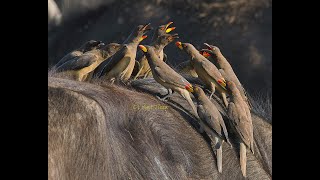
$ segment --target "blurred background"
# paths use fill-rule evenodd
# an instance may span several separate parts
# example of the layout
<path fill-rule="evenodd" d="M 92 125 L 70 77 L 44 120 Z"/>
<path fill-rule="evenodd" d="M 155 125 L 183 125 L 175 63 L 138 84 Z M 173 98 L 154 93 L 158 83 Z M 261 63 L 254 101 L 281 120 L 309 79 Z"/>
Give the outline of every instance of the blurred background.
<path fill-rule="evenodd" d="M 124 41 L 134 27 L 140 24 L 150 22 L 153 27 L 172 21 L 175 23 L 172 26 L 178 27 L 172 33 L 179 33 L 180 41 L 193 43 L 196 48 L 202 48 L 204 42 L 218 46 L 224 55 L 230 62 L 241 81 L 250 94 L 267 94 L 270 98 L 272 94 L 272 0 L 166 0 L 138 0 L 134 1 L 122 0 L 48 0 L 48 68 L 58 62 L 65 54 L 78 47 L 86 41 L 92 39 L 97 40 L 101 40 L 106 43 L 115 42 L 120 43 Z M 168 64 L 174 67 L 188 59 L 186 54 L 182 52 L 172 43 L 165 48 L 165 52 L 168 56 Z M 153 32 L 148 32 L 149 37 L 140 44 L 148 44 Z"/>

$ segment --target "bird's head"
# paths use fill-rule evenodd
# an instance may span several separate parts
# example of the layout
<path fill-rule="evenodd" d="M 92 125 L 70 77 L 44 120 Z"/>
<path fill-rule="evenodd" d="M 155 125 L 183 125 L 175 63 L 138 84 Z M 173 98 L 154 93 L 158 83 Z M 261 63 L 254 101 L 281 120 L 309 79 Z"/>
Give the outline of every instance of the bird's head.
<path fill-rule="evenodd" d="M 139 43 L 140 42 L 146 38 L 147 38 L 147 35 L 144 35 L 153 28 L 152 27 L 151 28 L 150 23 L 143 25 L 138 25 L 135 29 L 133 33 L 136 38 L 138 38 Z"/>
<path fill-rule="evenodd" d="M 212 56 L 216 57 L 219 52 L 220 54 L 220 49 L 216 46 L 211 45 L 207 43 L 204 43 L 205 47 L 204 49 L 200 50 L 200 52 L 203 56 L 207 58 L 211 56 L 212 58 Z"/>
<path fill-rule="evenodd" d="M 174 22 L 169 22 L 169 23 L 162 25 L 159 26 L 156 33 L 157 33 L 157 37 L 158 37 L 167 33 L 169 33 L 175 29 L 177 28 L 175 27 L 168 27 Z"/>
<path fill-rule="evenodd" d="M 156 53 L 154 48 L 153 46 L 145 45 L 138 45 L 139 48 L 144 54 L 147 58 L 149 61 L 149 59 L 153 61 L 160 60 Z"/>
<path fill-rule="evenodd" d="M 178 42 L 177 40 L 176 45 L 179 49 L 184 50 L 187 54 L 191 55 L 199 51 L 191 44 L 189 43 L 183 43 L 179 41 Z"/>
<path fill-rule="evenodd" d="M 199 99 L 199 97 L 203 96 L 201 95 L 205 95 L 205 94 L 202 88 L 198 85 L 194 85 L 193 89 L 193 93 L 192 94 L 196 97 L 194 98 Z"/>
<path fill-rule="evenodd" d="M 108 44 L 101 48 L 102 50 L 106 51 L 109 55 L 112 54 L 116 53 L 121 47 L 121 44 L 115 43 L 111 43 L 109 44 Z"/>
<path fill-rule="evenodd" d="M 90 40 L 88 41 L 81 46 L 80 49 L 84 51 L 82 52 L 90 51 L 98 48 L 104 45 L 104 43 L 102 41 Z"/>
<path fill-rule="evenodd" d="M 157 43 L 165 46 L 172 42 L 173 41 L 175 40 L 173 39 L 178 39 L 179 37 L 177 33 L 173 34 L 164 34 L 158 37 L 157 42 Z"/>

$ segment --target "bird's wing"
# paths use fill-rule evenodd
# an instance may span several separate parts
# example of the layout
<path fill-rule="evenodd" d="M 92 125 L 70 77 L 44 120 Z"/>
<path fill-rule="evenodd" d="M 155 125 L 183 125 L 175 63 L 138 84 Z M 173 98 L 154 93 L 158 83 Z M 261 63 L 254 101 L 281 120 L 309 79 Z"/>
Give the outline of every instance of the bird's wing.
<path fill-rule="evenodd" d="M 111 56 L 109 57 L 103 61 L 103 62 L 99 64 L 97 68 L 95 68 L 93 72 L 93 76 L 91 77 L 98 77 L 101 73 L 104 67 L 105 67 L 109 60 L 112 60 L 110 59 L 114 56 Z"/>
<path fill-rule="evenodd" d="M 170 84 L 186 89 L 186 86 L 190 86 L 191 85 L 186 79 L 176 72 L 169 66 L 163 62 L 161 63 L 163 63 L 161 67 L 159 66 L 155 66 L 154 71 L 155 75 L 157 76 L 163 81 L 169 84 Z"/>
<path fill-rule="evenodd" d="M 128 51 L 128 50 L 127 46 L 124 46 L 111 57 L 113 58 L 109 60 L 103 68 L 103 70 L 102 70 L 100 75 L 97 77 L 101 77 L 105 75 L 119 62 L 124 58 Z"/>
<path fill-rule="evenodd" d="M 71 52 L 66 55 L 62 58 L 61 57 L 61 61 L 60 59 L 59 62 L 55 65 L 56 67 L 57 68 L 66 62 L 75 58 L 77 58 L 83 54 L 83 52 L 79 51 L 74 51 L 72 52 Z"/>
<path fill-rule="evenodd" d="M 202 105 L 198 105 L 198 111 L 197 109 L 200 118 L 206 122 L 209 126 L 212 129 L 221 137 L 222 137 L 221 128 L 219 120 L 217 115 L 212 113 L 213 112 L 207 109 L 209 108 L 206 108 Z"/>
<path fill-rule="evenodd" d="M 78 58 L 73 59 L 66 62 L 60 66 L 58 67 L 57 71 L 77 70 L 78 70 L 89 66 L 98 60 L 98 56 L 94 54 L 90 53 L 91 54 L 85 54 Z"/>
<path fill-rule="evenodd" d="M 225 80 L 230 81 L 231 80 L 229 76 L 227 74 L 223 69 L 219 69 L 219 71 L 222 76 Z"/>
<path fill-rule="evenodd" d="M 209 76 L 213 78 L 215 81 L 222 80 L 224 83 L 225 81 L 225 80 L 218 69 L 217 68 L 214 64 L 209 61 L 209 60 L 206 59 L 201 62 L 201 64 L 203 69 L 207 72 Z M 225 86 L 221 86 L 224 88 L 225 88 Z"/>
<path fill-rule="evenodd" d="M 242 112 L 242 109 L 241 109 L 234 104 L 234 102 L 230 102 L 228 106 L 228 115 L 231 121 L 231 122 L 240 136 L 243 142 L 249 147 L 250 147 L 250 127 L 249 127 L 251 124 L 248 119 L 245 112 Z"/>

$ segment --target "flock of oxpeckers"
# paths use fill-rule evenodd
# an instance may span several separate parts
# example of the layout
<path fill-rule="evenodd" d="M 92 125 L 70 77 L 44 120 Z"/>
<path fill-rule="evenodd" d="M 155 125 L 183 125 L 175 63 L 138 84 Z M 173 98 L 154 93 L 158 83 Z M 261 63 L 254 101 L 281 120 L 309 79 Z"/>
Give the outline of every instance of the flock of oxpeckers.
<path fill-rule="evenodd" d="M 186 43 L 176 42 L 176 46 L 180 49 L 184 51 L 190 56 L 190 60 L 186 62 L 181 71 L 195 77 L 199 78 L 211 92 L 208 98 L 200 86 L 191 84 L 181 75 L 169 66 L 166 62 L 167 57 L 163 50 L 165 46 L 178 38 L 178 34 L 169 34 L 176 27 L 168 27 L 174 22 L 169 23 L 158 27 L 155 31 L 150 45 L 139 45 L 139 43 L 147 37 L 145 33 L 152 29 L 149 24 L 137 26 L 128 37 L 123 44 L 111 43 L 106 45 L 100 41 L 91 40 L 87 42 L 79 48 L 71 52 L 62 58 L 54 67 L 57 73 L 68 73 L 78 81 L 88 81 L 93 78 L 102 78 L 112 83 L 127 82 L 130 78 L 135 79 L 139 78 L 152 77 L 163 86 L 168 89 L 168 94 L 159 99 L 164 100 L 171 95 L 173 91 L 179 93 L 183 98 L 187 100 L 196 115 L 202 131 L 206 131 L 212 142 L 212 147 L 216 151 L 218 172 L 222 173 L 222 143 L 225 141 L 232 146 L 228 137 L 228 131 L 225 125 L 224 120 L 217 108 L 210 100 L 215 91 L 220 95 L 227 110 L 229 119 L 240 140 L 240 166 L 243 176 L 246 176 L 246 148 L 249 148 L 254 154 L 253 139 L 253 129 L 251 113 L 250 114 L 251 105 L 246 94 L 244 89 L 226 58 L 224 57 L 218 47 L 204 43 L 205 48 L 199 51 L 191 43 Z M 197 109 L 195 106 L 189 94 L 193 94 L 197 102 Z M 143 53 L 136 58 L 137 50 L 138 46 Z"/>

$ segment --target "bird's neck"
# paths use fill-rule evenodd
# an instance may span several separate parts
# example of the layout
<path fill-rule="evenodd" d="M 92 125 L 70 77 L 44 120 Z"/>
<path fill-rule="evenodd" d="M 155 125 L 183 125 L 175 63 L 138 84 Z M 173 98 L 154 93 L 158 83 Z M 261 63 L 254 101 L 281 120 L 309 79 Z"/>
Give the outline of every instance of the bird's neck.
<path fill-rule="evenodd" d="M 136 40 L 130 42 L 128 42 L 127 45 L 133 47 L 137 47 L 139 45 L 140 41 Z"/>
<path fill-rule="evenodd" d="M 147 54 L 146 57 L 148 62 L 151 68 L 152 66 L 152 69 L 155 65 L 156 62 L 157 64 L 157 58 L 152 58 L 150 54 Z"/>
<path fill-rule="evenodd" d="M 191 56 L 191 60 L 194 61 L 201 62 L 202 60 L 202 56 L 201 58 L 202 55 L 201 54 L 193 53 L 189 56 Z M 199 57 L 199 55 L 200 55 L 200 56 Z"/>
<path fill-rule="evenodd" d="M 136 46 L 140 43 L 139 39 L 140 41 L 140 37 L 138 37 L 132 33 L 131 33 L 127 39 L 122 43 L 125 44 L 135 44 Z"/>
<path fill-rule="evenodd" d="M 198 103 L 200 104 L 204 104 L 208 101 L 210 101 L 207 96 L 203 93 L 199 95 L 197 99 L 198 99 Z"/>
<path fill-rule="evenodd" d="M 164 49 L 165 45 L 159 43 L 155 43 L 154 46 L 157 51 L 160 51 Z"/>
<path fill-rule="evenodd" d="M 151 37 L 151 42 L 155 42 L 156 41 L 158 37 L 158 34 L 157 29 L 153 34 L 152 39 Z"/>
<path fill-rule="evenodd" d="M 230 100 L 234 101 L 232 102 L 238 101 L 242 101 L 242 98 L 240 92 L 238 90 L 234 90 L 231 92 L 231 96 Z"/>
<path fill-rule="evenodd" d="M 222 63 L 223 61 L 227 61 L 226 58 L 221 54 L 223 53 L 216 53 L 218 54 L 214 57 L 218 64 Z"/>

